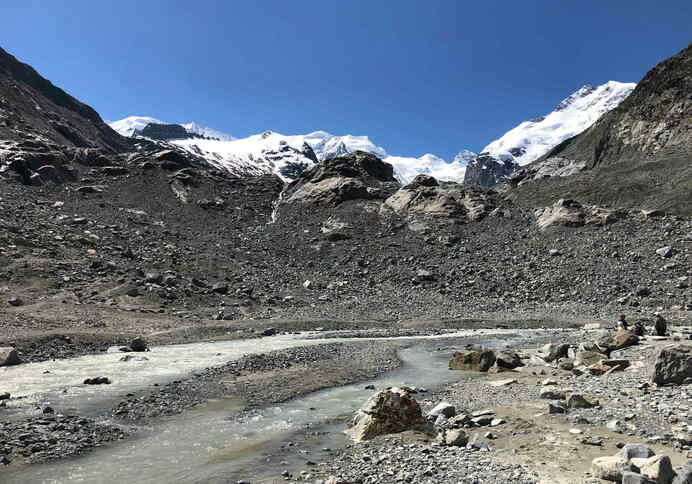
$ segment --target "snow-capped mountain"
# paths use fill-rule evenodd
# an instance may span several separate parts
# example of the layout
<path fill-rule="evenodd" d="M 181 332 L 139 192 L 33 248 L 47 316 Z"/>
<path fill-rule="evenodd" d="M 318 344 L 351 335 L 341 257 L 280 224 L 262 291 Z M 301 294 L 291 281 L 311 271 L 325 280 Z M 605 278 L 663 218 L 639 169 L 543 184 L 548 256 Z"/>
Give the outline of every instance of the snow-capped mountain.
<path fill-rule="evenodd" d="M 111 127 L 121 135 L 130 137 L 135 135 L 149 124 L 171 124 L 152 117 L 142 116 L 132 116 L 113 122 L 107 122 Z M 224 141 L 229 141 L 235 138 L 225 133 L 198 124 L 194 122 L 188 123 L 175 123 L 181 125 L 189 133 L 208 138 L 218 139 Z"/>
<path fill-rule="evenodd" d="M 557 145 L 589 128 L 604 114 L 618 106 L 634 89 L 636 84 L 610 81 L 597 87 L 586 85 L 566 98 L 548 115 L 523 122 L 484 148 L 475 160 L 470 163 L 466 175 L 465 182 L 489 186 L 500 182 L 518 166 L 529 164 L 547 153 Z"/>
<path fill-rule="evenodd" d="M 443 181 L 463 181 L 465 165 L 476 155 L 466 149 L 457 156 L 452 163 L 448 163 L 443 159 L 429 153 L 420 157 L 393 156 L 388 154 L 385 149 L 375 144 L 366 136 L 355 136 L 351 135 L 337 136 L 324 131 L 317 131 L 302 135 L 284 135 L 270 131 L 244 138 L 221 139 L 220 133 L 192 123 L 182 126 L 189 132 L 216 139 L 184 138 L 165 140 L 196 155 L 202 156 L 215 166 L 237 176 L 273 173 L 288 181 L 294 179 L 302 169 L 307 168 L 323 160 L 359 150 L 372 153 L 394 166 L 396 177 L 403 183 L 407 183 L 418 174 L 429 174 Z M 139 116 L 132 116 L 109 124 L 117 131 L 125 136 L 139 136 L 148 124 L 168 124 L 155 118 Z"/>

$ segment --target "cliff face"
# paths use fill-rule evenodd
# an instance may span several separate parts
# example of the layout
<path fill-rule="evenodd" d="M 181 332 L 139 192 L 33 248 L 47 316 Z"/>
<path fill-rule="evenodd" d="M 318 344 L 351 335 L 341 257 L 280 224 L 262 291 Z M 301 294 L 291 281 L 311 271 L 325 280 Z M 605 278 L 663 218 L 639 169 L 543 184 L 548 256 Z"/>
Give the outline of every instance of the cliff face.
<path fill-rule="evenodd" d="M 131 142 L 117 133 L 104 122 L 95 110 L 71 96 L 40 75 L 30 66 L 19 61 L 14 57 L 0 48 L 0 139 L 19 141 L 45 141 L 67 146 L 83 148 L 99 148 L 114 152 L 120 152 L 132 150 Z"/>

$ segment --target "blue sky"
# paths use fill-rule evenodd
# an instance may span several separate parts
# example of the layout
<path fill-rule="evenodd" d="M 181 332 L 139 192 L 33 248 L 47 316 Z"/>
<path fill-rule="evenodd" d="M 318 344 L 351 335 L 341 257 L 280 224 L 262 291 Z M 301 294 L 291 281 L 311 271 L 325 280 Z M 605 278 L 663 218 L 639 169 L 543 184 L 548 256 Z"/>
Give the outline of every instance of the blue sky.
<path fill-rule="evenodd" d="M 270 129 L 289 135 L 321 129 L 337 134 L 365 134 L 392 154 L 417 156 L 430 152 L 448 159 L 465 147 L 476 151 L 523 120 L 549 112 L 563 98 L 586 83 L 599 84 L 609 80 L 636 82 L 657 62 L 683 49 L 692 39 L 692 1 L 641 1 L 513 1 L 306 0 L 190 1 L 23 0 L 2 3 L 0 46 L 111 120 L 135 114 L 182 122 L 192 120 L 240 137 Z"/>

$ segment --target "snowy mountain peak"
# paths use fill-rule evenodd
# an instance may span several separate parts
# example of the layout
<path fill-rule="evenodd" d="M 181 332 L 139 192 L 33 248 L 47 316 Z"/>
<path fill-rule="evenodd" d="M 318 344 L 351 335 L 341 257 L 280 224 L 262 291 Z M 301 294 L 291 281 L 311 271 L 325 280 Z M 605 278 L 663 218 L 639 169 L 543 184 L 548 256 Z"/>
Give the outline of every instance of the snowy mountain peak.
<path fill-rule="evenodd" d="M 580 133 L 589 127 L 605 113 L 617 107 L 632 91 L 637 84 L 611 81 L 596 87 L 588 85 L 584 86 L 563 100 L 554 111 L 545 116 L 529 121 L 525 121 L 485 147 L 481 153 L 490 155 L 502 161 L 511 161 L 520 165 L 525 165 L 535 160 L 563 141 Z"/>
<path fill-rule="evenodd" d="M 108 123 L 115 131 L 124 136 L 131 137 L 142 131 L 148 124 L 178 124 L 184 128 L 188 133 L 206 138 L 217 139 L 223 141 L 229 141 L 235 138 L 227 134 L 198 124 L 194 122 L 184 123 L 171 123 L 147 116 L 130 116 L 120 120 Z"/>
<path fill-rule="evenodd" d="M 521 123 L 485 147 L 477 158 L 469 163 L 469 168 L 466 173 L 465 182 L 489 186 L 500 182 L 518 166 L 529 164 L 547 153 L 557 145 L 587 129 L 604 114 L 618 106 L 634 89 L 636 84 L 610 81 L 597 87 L 585 85 L 563 100 L 554 111 L 544 116 Z"/>
<path fill-rule="evenodd" d="M 454 158 L 452 162 L 453 163 L 467 164 L 475 158 L 478 154 L 466 149 L 458 153 Z"/>

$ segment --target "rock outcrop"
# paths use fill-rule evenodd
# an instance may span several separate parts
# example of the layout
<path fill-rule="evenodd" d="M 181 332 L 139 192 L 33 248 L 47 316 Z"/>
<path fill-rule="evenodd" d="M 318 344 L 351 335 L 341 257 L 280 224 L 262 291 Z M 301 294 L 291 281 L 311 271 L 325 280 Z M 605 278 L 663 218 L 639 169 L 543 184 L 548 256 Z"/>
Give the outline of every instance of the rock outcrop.
<path fill-rule="evenodd" d="M 304 203 L 312 203 L 325 204 L 333 206 L 349 201 L 358 200 L 385 200 L 400 186 L 394 177 L 393 166 L 382 161 L 374 155 L 365 152 L 357 151 L 338 158 L 333 158 L 320 163 L 304 173 L 287 187 L 283 195 L 281 204 Z"/>
<path fill-rule="evenodd" d="M 611 210 L 595 206 L 584 206 L 573 200 L 560 199 L 551 206 L 536 210 L 535 215 L 537 220 L 536 223 L 540 229 L 545 229 L 552 226 L 561 226 L 576 227 L 586 225 L 604 225 L 615 222 L 623 215 L 615 210 Z"/>

